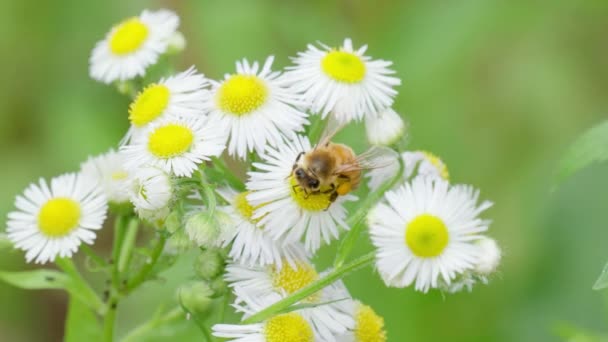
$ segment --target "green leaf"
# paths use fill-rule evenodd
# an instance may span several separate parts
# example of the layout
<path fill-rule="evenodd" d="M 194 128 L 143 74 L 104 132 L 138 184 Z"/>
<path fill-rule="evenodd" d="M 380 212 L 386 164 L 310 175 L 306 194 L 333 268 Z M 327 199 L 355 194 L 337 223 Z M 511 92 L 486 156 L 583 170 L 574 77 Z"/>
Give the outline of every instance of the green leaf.
<path fill-rule="evenodd" d="M 57 271 L 47 270 L 37 270 L 33 271 L 11 272 L 0 271 L 0 280 L 17 287 L 24 289 L 65 289 L 71 281 L 69 277 L 63 273 Z"/>
<path fill-rule="evenodd" d="M 584 168 L 592 164 L 602 162 L 608 160 L 608 120 L 588 130 L 572 145 L 561 160 L 556 179 L 556 185 L 562 182 L 567 178 Z"/>
<path fill-rule="evenodd" d="M 84 305 L 81 301 L 71 297 L 69 303 L 68 312 L 65 327 L 65 333 L 64 342 L 74 342 L 87 341 L 94 342 L 101 341 L 102 333 L 102 327 L 94 312 Z"/>
<path fill-rule="evenodd" d="M 84 283 L 64 273 L 58 271 L 41 269 L 32 271 L 12 272 L 0 271 L 0 280 L 19 288 L 31 290 L 46 289 L 61 289 L 65 290 L 73 296 L 77 298 L 85 304 L 96 310 L 100 310 L 103 304 L 92 290 Z"/>
<path fill-rule="evenodd" d="M 604 289 L 608 287 L 608 262 L 604 267 L 599 277 L 596 281 L 593 287 L 594 290 L 600 290 Z"/>

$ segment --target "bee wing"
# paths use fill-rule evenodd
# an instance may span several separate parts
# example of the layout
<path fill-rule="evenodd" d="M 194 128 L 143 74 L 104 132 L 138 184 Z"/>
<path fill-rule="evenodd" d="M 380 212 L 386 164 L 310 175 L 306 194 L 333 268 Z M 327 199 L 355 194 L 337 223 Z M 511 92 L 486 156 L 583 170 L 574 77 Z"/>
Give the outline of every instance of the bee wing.
<path fill-rule="evenodd" d="M 373 146 L 365 152 L 357 156 L 353 162 L 349 163 L 343 164 L 336 168 L 335 174 L 356 171 L 383 168 L 398 162 L 398 153 L 389 148 L 380 146 Z"/>
<path fill-rule="evenodd" d="M 329 115 L 326 125 L 319 139 L 319 140 L 314 149 L 317 149 L 318 147 L 327 145 L 331 140 L 346 124 L 336 119 L 333 115 Z"/>

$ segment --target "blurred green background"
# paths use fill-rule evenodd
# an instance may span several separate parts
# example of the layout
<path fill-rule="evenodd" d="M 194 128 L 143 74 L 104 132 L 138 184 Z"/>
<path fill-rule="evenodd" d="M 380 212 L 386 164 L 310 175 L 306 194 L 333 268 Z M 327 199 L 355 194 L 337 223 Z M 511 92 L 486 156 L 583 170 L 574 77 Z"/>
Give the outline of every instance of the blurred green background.
<path fill-rule="evenodd" d="M 395 107 L 410 122 L 411 149 L 425 149 L 440 155 L 448 165 L 454 182 L 473 184 L 482 190 L 482 197 L 496 202 L 485 216 L 494 220 L 490 233 L 505 250 L 499 273 L 488 286 L 477 286 L 473 292 L 445 296 L 436 292 L 424 296 L 409 289 L 385 289 L 378 277 L 366 269 L 345 279 L 353 295 L 373 306 L 386 319 L 389 341 L 560 341 L 556 332 L 570 329 L 565 324 L 600 333 L 607 333 L 608 296 L 590 289 L 608 256 L 608 165 L 600 165 L 581 172 L 554 192 L 550 191 L 557 160 L 572 141 L 587 128 L 608 117 L 608 2 L 604 0 L 570 1 L 483 0 L 353 1 L 144 1 L 10 0 L 0 2 L 0 65 L 4 66 L 0 83 L 0 216 L 13 209 L 13 197 L 40 176 L 49 177 L 77 169 L 81 160 L 115 146 L 127 128 L 127 99 L 88 78 L 87 60 L 93 46 L 113 24 L 146 8 L 172 8 L 182 17 L 180 28 L 188 40 L 187 50 L 175 60 L 182 69 L 194 63 L 209 77 L 218 78 L 234 70 L 234 60 L 244 57 L 261 60 L 271 53 L 277 57 L 275 67 L 288 65 L 288 58 L 317 40 L 336 46 L 346 37 L 352 37 L 356 46 L 369 43 L 369 56 L 392 60 L 402 83 Z M 62 339 L 66 296 L 59 292 L 25 292 L 0 283 L 0 341 L 50 341 Z M 167 283 L 147 286 L 143 293 L 127 301 L 119 313 L 119 334 L 146 317 L 161 300 L 171 301 L 172 286 L 187 277 L 188 264 L 170 276 Z M 22 252 L 1 252 L 0 268 L 17 270 L 25 268 Z M 363 129 L 354 126 L 341 138 L 356 141 Z M 108 231 L 100 237 L 99 248 L 108 248 Z M 331 248 L 323 250 L 321 264 L 331 256 Z"/>

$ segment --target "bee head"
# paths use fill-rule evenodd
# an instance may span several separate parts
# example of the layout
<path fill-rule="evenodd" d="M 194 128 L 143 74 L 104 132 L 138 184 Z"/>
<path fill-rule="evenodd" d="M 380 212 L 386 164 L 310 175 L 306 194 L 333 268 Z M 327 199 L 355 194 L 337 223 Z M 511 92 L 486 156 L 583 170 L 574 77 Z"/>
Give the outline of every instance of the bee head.
<path fill-rule="evenodd" d="M 294 174 L 296 179 L 300 185 L 301 186 L 307 189 L 309 189 L 313 191 L 318 191 L 320 186 L 320 184 L 319 180 L 312 176 L 307 173 L 303 168 L 299 167 L 294 170 Z"/>

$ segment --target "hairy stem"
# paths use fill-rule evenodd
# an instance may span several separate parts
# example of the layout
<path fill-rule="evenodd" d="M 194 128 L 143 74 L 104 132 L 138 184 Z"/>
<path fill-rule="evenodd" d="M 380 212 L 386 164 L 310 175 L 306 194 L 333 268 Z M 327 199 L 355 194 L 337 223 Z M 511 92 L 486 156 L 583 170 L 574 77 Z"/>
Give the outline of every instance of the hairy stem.
<path fill-rule="evenodd" d="M 199 173 L 199 179 L 201 187 L 200 194 L 204 201 L 208 212 L 213 215 L 217 204 L 217 200 L 214 191 L 212 187 L 209 183 L 205 174 L 203 170 L 199 170 L 198 175 Z"/>
<path fill-rule="evenodd" d="M 116 308 L 117 302 L 117 298 L 110 298 L 110 304 L 107 311 L 104 317 L 103 324 L 103 341 L 109 342 L 113 342 L 114 331 L 114 327 L 116 316 L 117 306 Z"/>
<path fill-rule="evenodd" d="M 342 240 L 338 248 L 338 251 L 334 263 L 334 268 L 339 268 L 345 261 L 353 249 L 366 223 L 365 219 L 369 211 L 382 197 L 386 191 L 394 187 L 402 178 L 404 167 L 402 159 L 398 157 L 399 165 L 399 169 L 396 175 L 390 180 L 382 184 L 378 190 L 372 193 L 370 193 L 357 209 L 352 217 L 347 221 L 351 229 Z"/>
<path fill-rule="evenodd" d="M 185 317 L 184 311 L 180 307 L 176 307 L 159 317 L 155 317 L 133 329 L 122 339 L 122 342 L 132 342 L 141 341 L 143 336 L 144 336 L 151 332 L 155 329 L 164 324 L 170 323 L 174 321 Z"/>
<path fill-rule="evenodd" d="M 273 304 L 244 320 L 241 324 L 250 324 L 260 322 L 265 320 L 280 312 L 286 312 L 289 307 L 314 294 L 325 287 L 342 278 L 351 272 L 371 264 L 374 260 L 374 252 L 372 252 L 356 259 L 347 264 L 335 269 L 313 283 L 293 293 L 287 297 Z"/>
<path fill-rule="evenodd" d="M 132 218 L 128 224 L 122 240 L 119 254 L 117 264 L 117 270 L 119 274 L 123 274 L 126 271 L 131 259 L 133 250 L 137 236 L 139 225 L 139 220 L 136 218 Z"/>
<path fill-rule="evenodd" d="M 55 263 L 65 274 L 69 276 L 76 286 L 77 290 L 74 294 L 86 305 L 87 305 L 98 313 L 103 315 L 104 309 L 104 303 L 94 290 L 90 286 L 86 280 L 82 276 L 74 264 L 72 259 L 68 258 L 57 258 Z"/>
<path fill-rule="evenodd" d="M 109 266 L 108 262 L 95 253 L 88 245 L 84 244 L 83 243 L 80 247 L 80 248 L 87 256 L 87 257 L 97 265 L 97 267 L 107 270 Z"/>
<path fill-rule="evenodd" d="M 167 239 L 167 237 L 161 234 L 160 235 L 153 249 L 149 260 L 139 271 L 136 275 L 127 282 L 126 288 L 124 292 L 127 294 L 131 292 L 144 282 L 146 281 L 150 273 L 153 269 L 161 254 L 165 246 Z"/>

